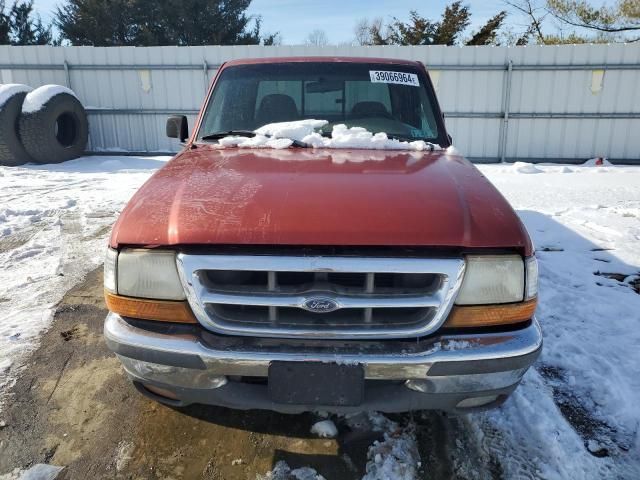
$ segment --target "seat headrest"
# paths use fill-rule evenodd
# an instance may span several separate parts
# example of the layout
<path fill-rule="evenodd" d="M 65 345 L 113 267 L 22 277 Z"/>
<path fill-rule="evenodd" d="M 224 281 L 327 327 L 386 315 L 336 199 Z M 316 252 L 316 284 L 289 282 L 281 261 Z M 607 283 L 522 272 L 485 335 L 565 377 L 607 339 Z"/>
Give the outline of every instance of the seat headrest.
<path fill-rule="evenodd" d="M 263 97 L 256 113 L 255 119 L 258 127 L 270 123 L 298 120 L 299 114 L 295 102 L 292 97 L 285 94 L 270 94 Z"/>

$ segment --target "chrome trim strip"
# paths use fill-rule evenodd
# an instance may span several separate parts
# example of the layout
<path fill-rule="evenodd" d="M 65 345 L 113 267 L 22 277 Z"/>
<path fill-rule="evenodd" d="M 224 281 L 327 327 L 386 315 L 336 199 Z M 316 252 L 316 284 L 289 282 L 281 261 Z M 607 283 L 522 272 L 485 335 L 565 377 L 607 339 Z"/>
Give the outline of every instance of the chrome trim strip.
<path fill-rule="evenodd" d="M 180 253 L 178 257 L 179 262 L 188 267 L 190 271 L 207 270 L 229 270 L 311 272 L 354 273 L 442 273 L 451 272 L 457 262 L 461 262 L 462 258 L 430 258 L 358 257 L 324 256 L 291 256 L 269 255 L 195 255 Z"/>
<path fill-rule="evenodd" d="M 189 303 L 197 319 L 205 328 L 218 333 L 232 335 L 284 338 L 365 339 L 380 339 L 421 337 L 434 332 L 443 324 L 449 313 L 462 282 L 465 268 L 464 258 L 427 258 L 359 257 L 254 255 L 197 255 L 178 253 L 177 258 L 178 271 Z M 207 303 L 218 303 L 298 307 L 307 300 L 307 296 L 279 296 L 276 302 L 274 294 L 264 293 L 254 295 L 222 294 L 208 291 L 199 279 L 199 272 L 209 270 L 312 272 L 363 273 L 415 273 L 438 274 L 444 278 L 437 294 L 423 297 L 419 300 L 414 296 L 410 297 L 370 296 L 348 297 L 343 295 L 330 297 L 344 308 L 350 305 L 358 308 L 379 307 L 384 308 L 419 306 L 438 308 L 426 325 L 392 328 L 374 328 L 316 329 L 308 327 L 292 328 L 277 325 L 249 326 L 226 324 L 216 320 L 207 313 Z M 327 292 L 322 292 L 322 296 L 328 296 Z"/>
<path fill-rule="evenodd" d="M 394 308 L 417 307 L 439 307 L 442 302 L 442 295 L 422 296 L 413 295 L 403 296 L 383 296 L 373 295 L 351 296 L 331 294 L 327 292 L 310 292 L 303 295 L 274 295 L 266 294 L 252 295 L 231 293 L 227 294 L 213 292 L 201 291 L 200 300 L 203 304 L 219 304 L 265 306 L 290 307 L 305 309 L 305 302 L 318 297 L 327 298 L 335 302 L 339 308 Z"/>

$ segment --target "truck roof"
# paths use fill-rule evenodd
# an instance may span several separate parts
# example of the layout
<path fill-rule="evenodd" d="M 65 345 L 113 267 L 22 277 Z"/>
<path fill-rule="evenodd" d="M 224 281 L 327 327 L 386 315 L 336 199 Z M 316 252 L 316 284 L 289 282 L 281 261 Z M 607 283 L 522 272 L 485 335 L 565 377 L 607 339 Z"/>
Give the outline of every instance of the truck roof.
<path fill-rule="evenodd" d="M 421 62 L 403 59 L 372 57 L 357 57 L 335 56 L 292 56 L 290 57 L 273 57 L 255 58 L 239 59 L 230 61 L 225 63 L 225 67 L 228 66 L 251 64 L 285 63 L 306 62 L 346 63 L 372 63 L 385 64 L 408 65 L 419 67 Z"/>

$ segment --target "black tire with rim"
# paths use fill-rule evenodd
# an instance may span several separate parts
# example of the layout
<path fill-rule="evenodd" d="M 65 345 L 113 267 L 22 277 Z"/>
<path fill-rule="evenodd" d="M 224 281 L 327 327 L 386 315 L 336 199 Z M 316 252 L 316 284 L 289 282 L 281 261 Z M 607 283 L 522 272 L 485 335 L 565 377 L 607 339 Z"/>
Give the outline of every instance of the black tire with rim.
<path fill-rule="evenodd" d="M 49 99 L 40 110 L 22 114 L 20 120 L 20 137 L 25 149 L 37 163 L 59 163 L 79 157 L 84 153 L 88 138 L 88 122 L 84 108 L 77 98 L 67 93 L 58 93 Z"/>
<path fill-rule="evenodd" d="M 24 148 L 19 136 L 19 122 L 23 101 L 28 92 L 23 91 L 12 94 L 0 107 L 0 165 L 11 166 L 15 166 L 34 161 Z"/>

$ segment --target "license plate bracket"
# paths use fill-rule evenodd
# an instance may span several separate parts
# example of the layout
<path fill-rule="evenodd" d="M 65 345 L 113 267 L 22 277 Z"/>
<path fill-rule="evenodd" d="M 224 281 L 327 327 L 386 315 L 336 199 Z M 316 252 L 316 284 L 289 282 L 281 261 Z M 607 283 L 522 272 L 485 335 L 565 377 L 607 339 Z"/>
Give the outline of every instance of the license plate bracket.
<path fill-rule="evenodd" d="M 277 403 L 305 405 L 350 406 L 357 406 L 362 403 L 364 395 L 364 369 L 362 365 L 344 365 L 335 363 L 317 362 L 297 362 L 275 361 L 270 363 L 268 373 L 268 389 L 271 400 Z"/>

